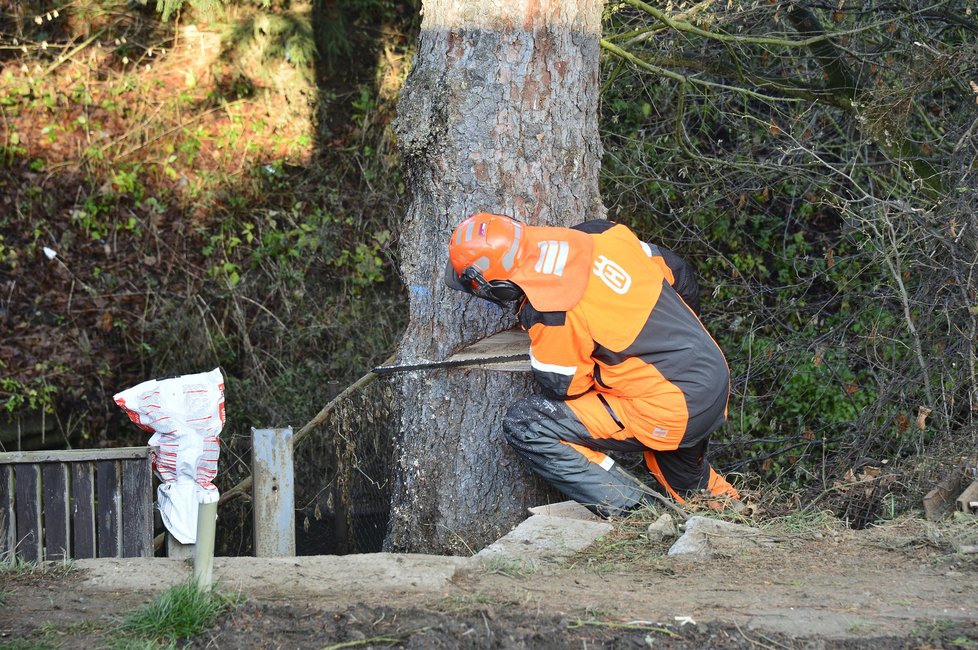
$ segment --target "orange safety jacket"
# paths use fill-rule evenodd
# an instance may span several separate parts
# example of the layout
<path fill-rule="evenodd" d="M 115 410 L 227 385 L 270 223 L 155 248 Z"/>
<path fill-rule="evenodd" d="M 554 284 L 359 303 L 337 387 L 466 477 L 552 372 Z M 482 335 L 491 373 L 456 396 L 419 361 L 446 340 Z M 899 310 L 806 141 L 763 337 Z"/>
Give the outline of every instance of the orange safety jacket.
<path fill-rule="evenodd" d="M 688 303 L 696 301 L 695 282 L 685 264 L 672 253 L 643 243 L 625 226 L 598 219 L 572 228 L 528 227 L 529 237 L 541 251 L 539 257 L 529 260 L 519 276 L 531 280 L 520 284 L 528 296 L 519 313 L 520 325 L 529 333 L 532 370 L 546 395 L 566 402 L 596 438 L 634 438 L 653 450 L 669 450 L 696 445 L 724 422 L 729 391 L 729 372 L 725 358 Z M 556 249 L 561 264 L 551 264 Z M 688 296 L 685 301 L 677 291 L 677 287 Z"/>

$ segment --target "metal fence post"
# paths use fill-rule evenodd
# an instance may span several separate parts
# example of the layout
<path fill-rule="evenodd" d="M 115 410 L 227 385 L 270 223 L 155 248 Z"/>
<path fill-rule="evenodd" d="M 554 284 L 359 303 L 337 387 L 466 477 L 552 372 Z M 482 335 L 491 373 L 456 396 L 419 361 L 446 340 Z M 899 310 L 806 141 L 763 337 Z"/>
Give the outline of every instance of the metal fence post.
<path fill-rule="evenodd" d="M 217 512 L 217 501 L 199 505 L 198 510 L 196 543 L 194 547 L 193 579 L 199 589 L 209 589 L 212 584 L 213 563 Z"/>
<path fill-rule="evenodd" d="M 252 450 L 254 550 L 256 557 L 291 557 L 295 555 L 295 510 L 293 444 L 293 431 L 291 427 L 281 429 L 252 429 Z"/>

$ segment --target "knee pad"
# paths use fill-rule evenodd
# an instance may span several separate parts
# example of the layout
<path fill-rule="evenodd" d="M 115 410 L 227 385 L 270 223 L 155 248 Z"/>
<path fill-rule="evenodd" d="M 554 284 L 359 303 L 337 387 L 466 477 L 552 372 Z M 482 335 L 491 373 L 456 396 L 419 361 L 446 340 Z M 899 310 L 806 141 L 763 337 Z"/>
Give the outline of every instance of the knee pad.
<path fill-rule="evenodd" d="M 531 438 L 538 437 L 544 427 L 539 426 L 538 422 L 556 419 L 557 412 L 553 403 L 542 396 L 532 395 L 517 401 L 511 406 L 504 417 L 502 424 L 505 437 L 512 444 L 526 441 Z"/>

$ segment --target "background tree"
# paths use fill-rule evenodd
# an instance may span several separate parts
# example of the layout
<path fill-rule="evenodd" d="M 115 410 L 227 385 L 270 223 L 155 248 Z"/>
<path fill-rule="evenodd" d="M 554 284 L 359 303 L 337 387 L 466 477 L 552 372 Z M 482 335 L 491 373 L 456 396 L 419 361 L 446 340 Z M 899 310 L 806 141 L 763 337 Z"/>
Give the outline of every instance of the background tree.
<path fill-rule="evenodd" d="M 404 297 L 393 266 L 391 226 L 403 216 L 403 183 L 396 165 L 389 122 L 416 28 L 416 11 L 388 0 L 329 3 L 247 0 L 223 3 L 220 12 L 197 12 L 202 3 L 185 3 L 165 22 L 155 5 L 111 0 L 0 2 L 0 426 L 0 449 L 144 445 L 147 436 L 127 422 L 111 395 L 148 378 L 222 367 L 227 381 L 229 419 L 222 435 L 221 490 L 249 473 L 250 426 L 303 425 L 340 389 L 389 356 L 403 327 Z M 353 425 L 320 426 L 315 443 L 297 450 L 299 539 L 320 552 L 336 551 L 328 524 L 357 507 L 386 522 L 387 466 L 377 469 L 373 445 L 373 414 L 360 414 Z M 247 502 L 238 510 L 222 506 L 220 553 L 248 554 L 251 542 Z M 379 550 L 384 532 L 371 528 L 355 540 L 361 550 Z M 355 479 L 382 484 L 365 500 Z M 351 461 L 354 444 L 364 463 Z"/>
<path fill-rule="evenodd" d="M 601 149 L 597 126 L 599 40 L 602 3 L 596 0 L 526 2 L 470 0 L 432 0 L 425 3 L 417 54 L 399 103 L 396 130 L 412 197 L 400 238 L 401 274 L 409 292 L 409 325 L 397 352 L 402 360 L 441 359 L 468 343 L 514 325 L 513 314 L 486 302 L 465 297 L 443 286 L 448 235 L 464 217 L 481 210 L 505 213 L 532 224 L 565 224 L 605 215 L 597 188 Z M 476 370 L 453 370 L 400 375 L 396 377 L 400 408 L 398 461 L 388 545 L 391 550 L 468 553 L 497 538 L 505 529 L 525 517 L 525 507 L 541 502 L 545 494 L 501 439 L 501 419 L 509 402 L 533 389 L 529 376 Z"/>
<path fill-rule="evenodd" d="M 874 496 L 918 497 L 941 468 L 922 460 L 944 449 L 943 458 L 972 452 L 976 438 L 975 309 L 976 119 L 976 25 L 973 2 L 868 2 L 678 3 L 671 6 L 628 0 L 610 7 L 603 45 L 607 54 L 605 197 L 620 215 L 697 258 L 714 298 L 706 301 L 707 319 L 734 365 L 734 397 L 727 450 L 734 465 L 790 486 L 812 485 L 820 493 L 852 468 L 889 461 L 899 479 Z"/>

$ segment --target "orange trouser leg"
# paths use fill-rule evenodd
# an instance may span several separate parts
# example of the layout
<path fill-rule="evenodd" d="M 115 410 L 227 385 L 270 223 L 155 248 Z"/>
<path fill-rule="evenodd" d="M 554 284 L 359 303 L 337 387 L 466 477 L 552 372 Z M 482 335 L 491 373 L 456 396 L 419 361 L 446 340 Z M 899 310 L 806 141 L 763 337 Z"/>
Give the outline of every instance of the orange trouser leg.
<path fill-rule="evenodd" d="M 562 443 L 575 449 L 591 462 L 602 467 L 607 470 L 613 464 L 613 460 L 607 455 L 597 450 L 578 444 L 566 441 L 561 441 Z"/>
<path fill-rule="evenodd" d="M 650 451 L 644 454 L 645 461 L 648 468 L 652 474 L 662 487 L 666 489 L 667 491 L 677 503 L 685 503 L 685 501 L 671 485 L 660 468 L 654 453 Z"/>
<path fill-rule="evenodd" d="M 704 484 L 699 482 L 710 496 L 723 496 L 732 499 L 740 499 L 739 492 L 721 475 L 714 470 L 704 458 L 707 479 Z M 646 465 L 656 479 L 678 503 L 685 503 L 685 500 L 673 486 L 658 462 L 655 452 L 645 452 Z M 695 487 L 680 490 L 687 494 L 694 491 Z"/>
<path fill-rule="evenodd" d="M 709 473 L 709 483 L 707 489 L 710 495 L 717 496 L 726 496 L 732 499 L 739 499 L 740 495 L 738 491 L 721 475 L 715 471 L 711 466 Z"/>

